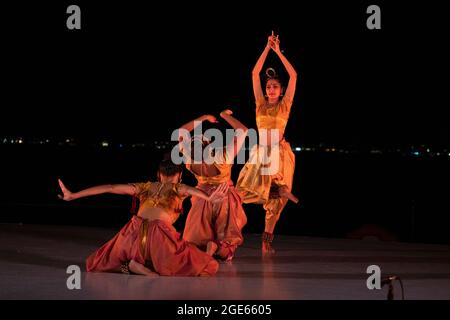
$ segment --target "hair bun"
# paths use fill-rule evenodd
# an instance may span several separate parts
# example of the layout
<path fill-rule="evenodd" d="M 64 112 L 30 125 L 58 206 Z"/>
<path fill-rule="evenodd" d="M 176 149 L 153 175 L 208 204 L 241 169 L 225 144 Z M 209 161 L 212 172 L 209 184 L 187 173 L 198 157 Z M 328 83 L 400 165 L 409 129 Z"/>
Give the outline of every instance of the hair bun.
<path fill-rule="evenodd" d="M 278 76 L 274 68 L 267 68 L 265 73 L 268 79 L 278 79 Z"/>

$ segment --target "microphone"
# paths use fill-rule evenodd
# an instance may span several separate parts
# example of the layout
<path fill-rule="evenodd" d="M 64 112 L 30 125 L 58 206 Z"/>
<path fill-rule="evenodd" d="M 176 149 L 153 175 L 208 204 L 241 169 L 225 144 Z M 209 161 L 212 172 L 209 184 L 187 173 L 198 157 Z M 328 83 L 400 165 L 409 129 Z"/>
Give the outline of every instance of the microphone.
<path fill-rule="evenodd" d="M 387 284 L 391 284 L 392 282 L 393 281 L 397 279 L 397 276 L 390 276 L 388 277 L 383 280 L 381 280 L 381 287 L 385 286 Z"/>
<path fill-rule="evenodd" d="M 381 281 L 381 287 L 382 287 L 387 284 L 389 284 L 388 294 L 387 296 L 387 300 L 394 300 L 394 290 L 393 283 L 391 283 L 399 277 L 395 276 L 390 276 L 385 279 Z"/>

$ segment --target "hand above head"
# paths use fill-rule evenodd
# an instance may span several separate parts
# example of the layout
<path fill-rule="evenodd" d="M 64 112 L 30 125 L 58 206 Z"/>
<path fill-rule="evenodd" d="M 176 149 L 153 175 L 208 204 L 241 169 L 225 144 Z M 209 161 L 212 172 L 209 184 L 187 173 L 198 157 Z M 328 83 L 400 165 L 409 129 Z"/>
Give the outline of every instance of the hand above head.
<path fill-rule="evenodd" d="M 227 109 L 223 111 L 220 113 L 220 115 L 222 118 L 227 115 L 232 115 L 233 113 L 231 110 Z"/>
<path fill-rule="evenodd" d="M 211 123 L 218 123 L 218 122 L 215 116 L 211 115 L 204 115 L 203 118 L 204 121 L 209 121 Z"/>
<path fill-rule="evenodd" d="M 274 34 L 272 30 L 272 34 L 269 36 L 268 37 L 267 47 L 272 48 L 276 37 L 275 38 Z"/>
<path fill-rule="evenodd" d="M 60 179 L 58 179 L 58 182 L 60 187 L 63 194 L 64 195 L 58 194 L 58 196 L 59 198 L 66 201 L 69 201 L 74 199 L 73 194 L 70 190 L 68 190 Z"/>
<path fill-rule="evenodd" d="M 268 45 L 272 44 L 274 42 L 279 41 L 278 39 L 279 35 L 275 35 L 274 31 L 273 30 L 270 36 L 268 36 Z"/>
<path fill-rule="evenodd" d="M 280 51 L 280 46 L 279 48 L 280 41 L 277 34 L 277 36 L 272 35 L 274 34 L 272 32 L 272 34 L 269 38 L 269 47 L 277 53 L 281 52 Z"/>

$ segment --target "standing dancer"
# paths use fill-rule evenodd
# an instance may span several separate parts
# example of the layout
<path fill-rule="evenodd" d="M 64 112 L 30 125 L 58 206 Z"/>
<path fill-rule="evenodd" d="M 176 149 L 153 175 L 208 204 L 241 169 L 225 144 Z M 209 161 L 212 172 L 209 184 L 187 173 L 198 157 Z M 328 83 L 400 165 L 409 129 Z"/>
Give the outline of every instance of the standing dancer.
<path fill-rule="evenodd" d="M 291 193 L 295 163 L 295 158 L 289 143 L 284 138 L 284 133 L 288 120 L 295 92 L 297 74 L 293 67 L 280 50 L 278 36 L 274 36 L 272 31 L 272 35 L 268 37 L 268 42 L 253 70 L 252 75 L 253 89 L 256 102 L 256 121 L 260 138 L 259 145 L 252 148 L 249 159 L 241 171 L 237 183 L 238 192 L 242 195 L 244 203 L 261 203 L 266 211 L 265 220 L 265 228 L 262 238 L 262 254 L 270 254 L 275 252 L 271 246 L 275 226 L 288 200 L 293 200 L 296 204 L 299 200 Z M 283 87 L 274 69 L 270 68 L 266 71 L 267 78 L 265 87 L 266 93 L 265 97 L 261 86 L 260 73 L 271 48 L 277 54 L 289 74 L 289 82 L 283 97 Z M 261 154 L 274 156 L 271 151 L 278 152 L 276 162 L 279 167 L 272 173 L 262 161 Z M 273 137 L 274 132 L 278 136 Z"/>
<path fill-rule="evenodd" d="M 225 199 L 221 202 L 208 202 L 203 198 L 195 196 L 191 198 L 192 206 L 188 214 L 183 235 L 184 240 L 192 243 L 223 260 L 231 261 L 237 247 L 243 243 L 242 229 L 247 221 L 240 197 L 233 186 L 231 175 L 232 164 L 235 157 L 244 143 L 247 132 L 247 128 L 240 122 L 232 116 L 232 110 L 225 110 L 219 115 L 235 129 L 237 133 L 230 144 L 215 153 L 214 161 L 209 164 L 203 159 L 197 163 L 186 163 L 186 168 L 193 173 L 198 182 L 197 188 L 207 194 L 213 193 L 223 182 L 229 186 Z M 213 115 L 204 115 L 186 124 L 180 128 L 189 131 L 193 130 L 205 120 L 214 123 L 218 122 Z M 201 136 L 195 136 L 191 141 L 191 149 L 195 151 L 196 144 L 202 152 L 209 142 L 202 134 Z M 182 147 L 185 157 L 191 158 L 192 154 Z"/>
<path fill-rule="evenodd" d="M 68 201 L 88 196 L 109 193 L 135 196 L 139 198 L 141 205 L 136 215 L 123 227 L 119 233 L 86 259 L 86 267 L 88 272 L 116 272 L 131 273 L 152 276 L 162 275 L 171 276 L 207 276 L 214 275 L 218 269 L 218 263 L 209 255 L 183 240 L 172 225 L 177 219 L 181 213 L 183 200 L 190 195 L 200 198 L 207 202 L 222 201 L 229 187 L 225 184 L 219 185 L 214 192 L 209 195 L 195 188 L 179 183 L 183 167 L 174 164 L 169 160 L 164 160 L 160 163 L 158 173 L 160 182 L 152 182 L 129 184 L 118 184 L 97 186 L 73 193 L 66 188 L 60 179 L 59 184 L 63 194 L 58 196 L 62 199 Z"/>

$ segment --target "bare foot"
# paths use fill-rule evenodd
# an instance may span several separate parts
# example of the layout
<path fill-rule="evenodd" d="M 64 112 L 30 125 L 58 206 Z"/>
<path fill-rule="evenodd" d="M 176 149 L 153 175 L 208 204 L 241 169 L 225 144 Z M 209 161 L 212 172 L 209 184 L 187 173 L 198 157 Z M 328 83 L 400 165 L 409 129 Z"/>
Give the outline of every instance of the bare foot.
<path fill-rule="evenodd" d="M 275 251 L 272 246 L 269 242 L 263 241 L 262 244 L 262 255 L 265 256 L 270 256 L 275 254 Z"/>
<path fill-rule="evenodd" d="M 209 241 L 207 244 L 207 248 L 206 253 L 211 256 L 213 256 L 216 252 L 218 248 L 218 245 L 213 241 Z"/>
<path fill-rule="evenodd" d="M 279 188 L 279 193 L 280 197 L 284 197 L 287 198 L 297 204 L 299 201 L 299 199 L 292 194 L 288 189 L 286 186 L 284 186 Z"/>
<path fill-rule="evenodd" d="M 129 263 L 128 267 L 130 271 L 136 274 L 148 276 L 153 277 L 157 277 L 160 276 L 156 273 L 147 268 L 142 264 L 139 263 L 134 260 L 131 260 Z"/>

